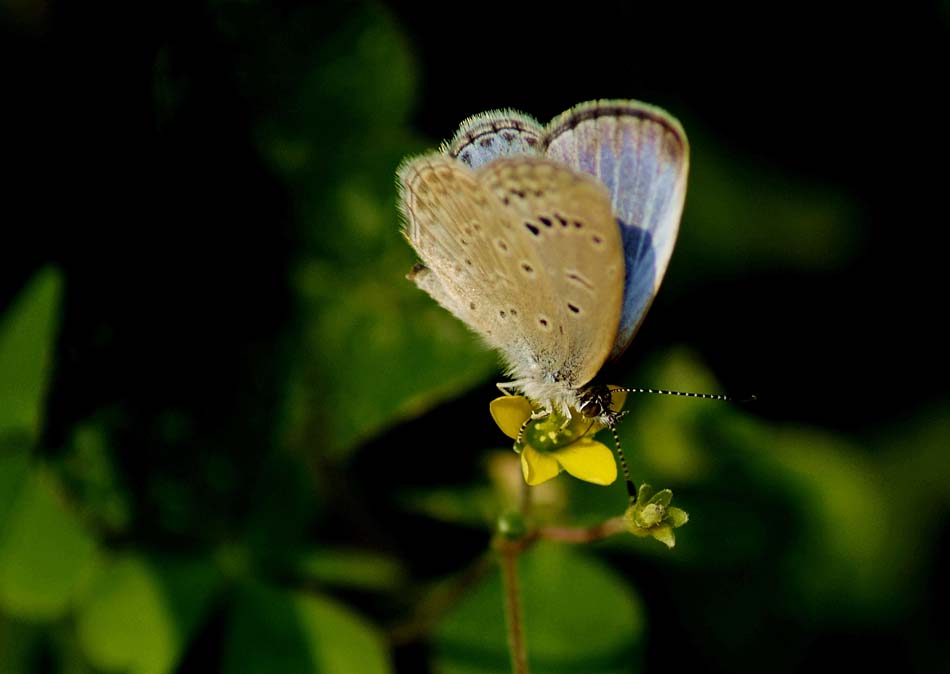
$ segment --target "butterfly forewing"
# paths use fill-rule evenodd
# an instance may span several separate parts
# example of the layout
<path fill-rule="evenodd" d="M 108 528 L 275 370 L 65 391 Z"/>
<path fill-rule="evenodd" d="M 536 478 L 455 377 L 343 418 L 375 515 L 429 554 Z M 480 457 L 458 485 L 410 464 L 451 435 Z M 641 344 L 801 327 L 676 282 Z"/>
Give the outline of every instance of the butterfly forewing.
<path fill-rule="evenodd" d="M 594 180 L 557 162 L 525 156 L 497 159 L 474 171 L 447 156 L 432 155 L 414 160 L 401 170 L 402 206 L 407 221 L 406 234 L 426 266 L 415 273 L 416 282 L 505 355 L 512 374 L 521 379 L 562 383 L 568 387 L 580 387 L 595 376 L 610 352 L 620 319 L 624 270 L 622 240 L 612 212 L 608 192 Z"/>
<path fill-rule="evenodd" d="M 618 332 L 610 356 L 616 358 L 628 345 L 654 297 L 668 265 L 677 236 L 685 195 L 689 159 L 686 137 L 678 122 L 658 108 L 633 101 L 596 101 L 577 106 L 556 119 L 546 128 L 544 140 L 547 157 L 594 176 L 609 190 L 614 213 L 620 222 L 626 263 L 623 310 Z"/>
<path fill-rule="evenodd" d="M 493 299 L 495 290 L 494 279 L 475 268 L 476 260 L 467 249 L 489 212 L 488 198 L 473 172 L 465 169 L 449 157 L 434 154 L 421 157 L 405 164 L 399 169 L 400 205 L 405 217 L 405 235 L 422 260 L 424 265 L 417 265 L 409 275 L 416 284 L 468 325 L 473 325 L 479 304 Z M 482 333 L 493 344 L 491 333 Z"/>

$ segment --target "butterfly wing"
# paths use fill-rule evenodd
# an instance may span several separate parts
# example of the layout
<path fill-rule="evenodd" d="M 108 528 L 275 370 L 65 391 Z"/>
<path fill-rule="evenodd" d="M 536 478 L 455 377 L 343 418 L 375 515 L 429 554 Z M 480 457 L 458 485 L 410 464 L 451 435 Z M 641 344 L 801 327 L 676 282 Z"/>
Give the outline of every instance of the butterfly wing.
<path fill-rule="evenodd" d="M 538 122 L 529 116 L 512 110 L 488 111 L 463 121 L 452 140 L 442 146 L 443 154 L 456 158 L 471 168 L 476 169 L 499 157 L 517 155 L 535 155 L 539 156 L 543 153 L 541 141 L 544 130 Z"/>
<path fill-rule="evenodd" d="M 475 171 L 445 155 L 428 155 L 407 163 L 400 169 L 401 207 L 406 220 L 405 234 L 425 265 L 410 275 L 419 285 L 504 355 L 511 374 L 521 381 L 536 384 L 555 384 L 571 390 L 580 387 L 596 375 L 610 352 L 620 320 L 624 269 L 622 241 L 612 213 L 609 195 L 597 181 L 556 162 L 528 156 L 500 158 Z"/>
<path fill-rule="evenodd" d="M 689 160 L 688 142 L 680 124 L 661 109 L 635 101 L 595 101 L 576 106 L 551 122 L 545 132 L 546 156 L 598 178 L 610 192 L 613 211 L 620 223 L 626 267 L 622 316 L 610 356 L 615 359 L 626 349 L 649 307 L 666 271 L 677 236 L 685 197 Z"/>

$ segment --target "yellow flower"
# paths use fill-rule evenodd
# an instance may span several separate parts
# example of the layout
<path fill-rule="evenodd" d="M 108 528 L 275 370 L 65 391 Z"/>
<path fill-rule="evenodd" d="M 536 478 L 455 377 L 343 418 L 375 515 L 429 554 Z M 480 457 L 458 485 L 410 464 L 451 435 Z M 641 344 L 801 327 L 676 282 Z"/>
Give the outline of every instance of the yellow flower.
<path fill-rule="evenodd" d="M 579 479 L 599 485 L 609 485 L 617 479 L 617 468 L 613 453 L 607 446 L 593 439 L 593 435 L 603 429 L 603 425 L 572 410 L 572 418 L 568 422 L 560 413 L 554 412 L 543 418 L 528 422 L 534 410 L 529 400 L 521 396 L 503 396 L 491 402 L 490 411 L 499 428 L 509 437 L 517 441 L 524 425 L 524 430 L 520 443 L 516 443 L 515 450 L 520 450 L 522 469 L 526 483 L 534 486 L 554 478 L 563 470 Z M 617 392 L 613 394 L 614 409 L 621 409 L 625 398 L 625 393 Z"/>

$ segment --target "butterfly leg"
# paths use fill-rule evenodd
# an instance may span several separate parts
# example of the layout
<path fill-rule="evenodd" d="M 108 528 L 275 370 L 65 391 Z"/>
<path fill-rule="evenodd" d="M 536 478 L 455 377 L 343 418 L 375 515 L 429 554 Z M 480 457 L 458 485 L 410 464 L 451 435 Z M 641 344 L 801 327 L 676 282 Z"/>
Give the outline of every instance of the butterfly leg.
<path fill-rule="evenodd" d="M 565 401 L 560 401 L 559 404 L 560 409 L 559 411 L 564 420 L 559 428 L 562 431 L 573 421 L 573 413 L 570 405 Z"/>
<path fill-rule="evenodd" d="M 531 417 L 532 420 L 544 419 L 552 414 L 553 410 L 549 403 L 540 409 L 533 411 Z"/>
<path fill-rule="evenodd" d="M 517 382 L 500 382 L 495 384 L 499 391 L 506 395 L 514 395 L 513 391 L 517 386 Z"/>

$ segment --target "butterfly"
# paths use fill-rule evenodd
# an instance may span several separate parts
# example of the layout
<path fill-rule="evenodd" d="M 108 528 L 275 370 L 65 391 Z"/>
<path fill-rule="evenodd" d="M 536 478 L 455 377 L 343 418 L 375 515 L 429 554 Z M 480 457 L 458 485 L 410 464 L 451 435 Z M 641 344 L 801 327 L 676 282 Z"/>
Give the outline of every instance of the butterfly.
<path fill-rule="evenodd" d="M 511 110 L 491 111 L 467 119 L 440 151 L 405 160 L 398 170 L 399 206 L 404 219 L 403 233 L 421 259 L 408 277 L 502 355 L 510 380 L 498 385 L 504 392 L 519 391 L 547 413 L 555 411 L 570 419 L 573 410 L 612 426 L 616 419 L 608 387 L 592 383 L 605 364 L 618 358 L 629 345 L 659 288 L 674 248 L 684 203 L 689 165 L 689 144 L 680 122 L 659 108 L 633 100 L 597 100 L 576 105 L 544 126 L 528 115 Z"/>

